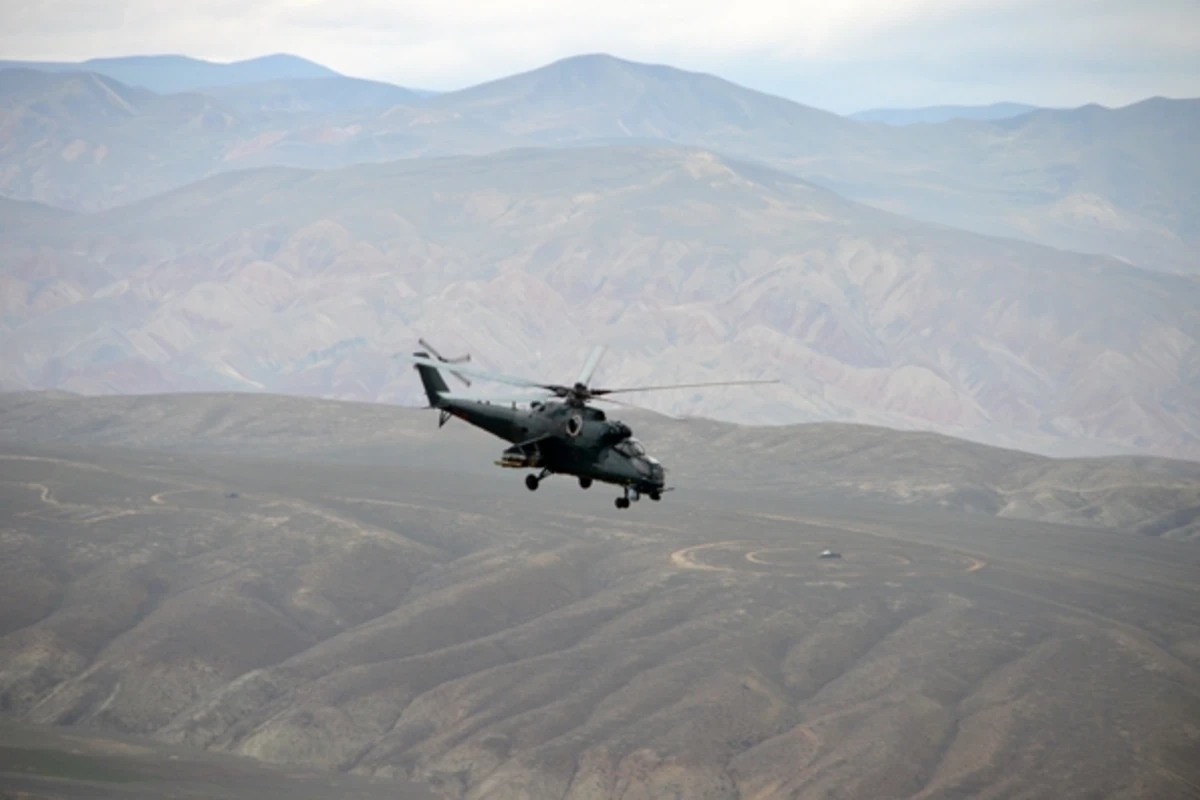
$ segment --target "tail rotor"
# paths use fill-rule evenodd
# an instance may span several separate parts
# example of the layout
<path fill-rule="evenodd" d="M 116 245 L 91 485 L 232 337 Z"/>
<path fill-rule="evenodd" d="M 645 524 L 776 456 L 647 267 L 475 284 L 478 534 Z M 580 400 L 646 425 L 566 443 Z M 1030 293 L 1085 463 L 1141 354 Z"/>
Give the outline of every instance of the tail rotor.
<path fill-rule="evenodd" d="M 423 338 L 419 338 L 419 344 L 439 361 L 449 364 L 458 364 L 470 362 L 471 358 L 469 353 L 455 358 L 447 358 L 441 355 L 428 341 Z M 447 370 L 457 379 L 469 388 L 471 381 L 459 372 L 452 370 Z"/>

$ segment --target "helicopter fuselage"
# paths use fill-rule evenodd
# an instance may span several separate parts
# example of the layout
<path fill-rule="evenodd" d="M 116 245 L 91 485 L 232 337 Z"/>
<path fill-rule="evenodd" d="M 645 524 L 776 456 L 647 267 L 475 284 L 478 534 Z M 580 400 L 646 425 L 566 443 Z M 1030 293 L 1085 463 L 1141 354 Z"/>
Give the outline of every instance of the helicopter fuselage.
<path fill-rule="evenodd" d="M 617 508 L 627 508 L 644 493 L 657 502 L 668 489 L 662 464 L 649 455 L 626 424 L 608 420 L 603 411 L 589 404 L 596 401 L 638 407 L 610 396 L 616 393 L 642 392 L 718 386 L 779 383 L 775 380 L 712 381 L 626 387 L 597 387 L 590 384 L 605 347 L 595 345 L 573 384 L 545 383 L 459 365 L 471 360 L 469 354 L 449 360 L 435 351 L 424 339 L 418 340 L 429 352 L 414 352 L 411 360 L 420 375 L 431 407 L 439 409 L 439 427 L 455 416 L 512 444 L 495 464 L 503 467 L 541 470 L 540 474 L 526 474 L 526 486 L 535 491 L 543 478 L 556 473 L 574 475 L 585 490 L 596 480 L 624 487 L 624 496 L 616 499 Z M 462 397 L 451 393 L 440 371 L 443 367 L 469 387 L 468 375 L 549 393 L 543 401 L 532 398 L 516 401 Z M 528 410 L 517 408 L 518 403 L 530 405 Z"/>
<path fill-rule="evenodd" d="M 566 474 L 578 477 L 585 488 L 592 480 L 618 485 L 655 499 L 665 490 L 665 475 L 662 467 L 632 435 L 631 429 L 622 422 L 608 420 L 603 411 L 588 406 L 576 407 L 564 402 L 533 402 L 528 409 L 498 403 L 439 396 L 436 406 L 443 412 L 443 418 L 456 417 L 511 443 L 496 465 L 509 468 L 542 470 L 546 474 Z"/>
<path fill-rule="evenodd" d="M 589 404 L 597 401 L 639 407 L 613 398 L 612 394 L 735 385 L 779 383 L 775 380 L 716 381 L 619 387 L 595 387 L 590 381 L 606 348 L 595 345 L 573 383 L 568 385 L 535 381 L 459 365 L 470 361 L 469 354 L 449 360 L 435 351 L 424 339 L 418 340 L 429 352 L 414 352 L 411 360 L 422 380 L 430 406 L 439 410 L 439 427 L 453 416 L 511 443 L 496 464 L 505 468 L 540 469 L 540 474 L 526 474 L 526 486 L 535 491 L 543 478 L 556 473 L 576 476 L 584 490 L 597 480 L 624 487 L 624 496 L 616 499 L 617 508 L 627 508 L 644 493 L 657 502 L 669 488 L 665 486 L 665 471 L 661 463 L 649 455 L 626 424 L 608 420 L 603 411 Z M 451 393 L 440 371 L 444 368 L 469 387 L 469 376 L 550 393 L 543 399 L 504 400 L 467 397 Z M 517 408 L 518 403 L 530 405 L 528 410 Z"/>

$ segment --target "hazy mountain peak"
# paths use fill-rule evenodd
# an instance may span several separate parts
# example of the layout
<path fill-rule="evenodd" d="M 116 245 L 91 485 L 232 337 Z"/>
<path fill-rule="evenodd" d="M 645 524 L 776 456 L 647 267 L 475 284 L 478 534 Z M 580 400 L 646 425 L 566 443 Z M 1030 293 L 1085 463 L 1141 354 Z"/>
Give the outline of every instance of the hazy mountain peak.
<path fill-rule="evenodd" d="M 685 86 L 703 85 L 709 88 L 755 96 L 798 108 L 826 114 L 789 100 L 742 86 L 712 74 L 687 70 L 664 64 L 640 62 L 620 58 L 606 53 L 598 52 L 565 57 L 536 68 L 442 95 L 438 98 L 457 98 L 501 87 L 520 86 L 527 88 L 547 88 L 545 80 L 568 77 L 597 84 L 607 80 L 631 79 L 649 83 L 657 83 L 661 89 L 679 89 Z"/>
<path fill-rule="evenodd" d="M 308 69 L 326 76 L 341 74 L 308 59 L 288 53 L 274 53 L 266 55 L 228 63 L 247 65 L 252 64 L 291 69 Z"/>
<path fill-rule="evenodd" d="M 640 62 L 622 58 L 607 53 L 597 52 L 566 57 L 549 63 L 526 73 L 566 73 L 584 76 L 602 77 L 625 74 L 649 77 L 688 79 L 700 78 L 728 82 L 712 74 L 688 70 L 662 63 Z"/>
<path fill-rule="evenodd" d="M 538 68 L 542 70 L 558 68 L 576 68 L 589 69 L 618 67 L 623 68 L 638 68 L 646 65 L 626 59 L 620 58 L 604 52 L 592 52 L 563 57 Z"/>
<path fill-rule="evenodd" d="M 426 107 L 470 130 L 502 131 L 505 136 L 526 138 L 513 144 L 569 144 L 578 142 L 655 140 L 687 145 L 700 145 L 737 156 L 754 158 L 739 142 L 751 131 L 803 151 L 808 141 L 832 134 L 842 143 L 873 134 L 845 118 L 737 85 L 716 76 L 659 65 L 628 61 L 601 52 L 560 59 L 539 68 L 430 99 Z"/>
<path fill-rule="evenodd" d="M 0 69 L 18 67 L 46 72 L 83 71 L 95 72 L 133 87 L 142 87 L 160 93 L 169 93 L 189 91 L 209 86 L 220 86 L 272 80 L 298 78 L 338 77 L 339 73 L 321 65 L 295 55 L 278 53 L 240 61 L 220 63 L 178 54 L 145 54 L 91 59 L 81 62 L 0 61 Z"/>

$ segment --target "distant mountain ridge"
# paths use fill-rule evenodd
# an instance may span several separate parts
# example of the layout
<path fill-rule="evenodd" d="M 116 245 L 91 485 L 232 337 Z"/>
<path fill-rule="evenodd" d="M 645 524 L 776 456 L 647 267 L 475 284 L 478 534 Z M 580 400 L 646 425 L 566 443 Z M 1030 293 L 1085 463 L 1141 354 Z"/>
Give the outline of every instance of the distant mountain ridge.
<path fill-rule="evenodd" d="M 898 126 L 917 124 L 936 124 L 956 120 L 979 120 L 990 121 L 1011 118 L 1041 109 L 1040 107 L 1021 103 L 1003 102 L 980 106 L 958 105 L 946 105 L 912 108 L 880 108 L 864 110 L 848 115 L 852 119 L 869 122 L 878 122 Z"/>
<path fill-rule="evenodd" d="M 293 55 L 276 54 L 227 63 L 214 62 L 181 55 L 165 54 L 90 59 L 80 62 L 0 61 L 0 69 L 23 68 L 47 72 L 93 72 L 131 86 L 145 88 L 158 93 L 177 93 L 212 87 L 276 80 L 341 77 L 339 73 L 320 64 Z"/>
<path fill-rule="evenodd" d="M 623 141 L 692 146 L 785 170 L 850 198 L 909 217 L 986 234 L 1013 237 L 1082 252 L 1110 254 L 1143 267 L 1179 273 L 1200 272 L 1200 200 L 1192 188 L 1200 181 L 1200 100 L 1152 100 L 1119 109 L 1039 110 L 1008 119 L 897 126 L 860 122 L 738 86 L 715 76 L 589 54 L 459 91 L 427 97 L 382 85 L 333 78 L 262 82 L 202 94 L 165 95 L 152 114 L 139 114 L 118 126 L 89 116 L 89 105 L 103 105 L 103 98 L 46 105 L 47 96 L 112 95 L 112 83 L 83 85 L 83 74 L 59 75 L 60 84 L 29 80 L 23 91 L 14 89 L 0 138 L 0 193 L 78 209 L 96 209 L 131 201 L 223 171 L 276 164 L 326 168 L 396 159 L 483 154 L 521 147 L 563 147 Z M 128 162 L 106 155 L 134 142 Z M 205 114 L 194 110 L 199 96 L 210 104 Z"/>
<path fill-rule="evenodd" d="M 199 88 L 196 92 L 212 97 L 232 112 L 241 114 L 280 113 L 293 114 L 350 112 L 370 109 L 385 110 L 401 105 L 420 105 L 427 97 L 418 92 L 391 84 L 341 76 L 310 78 L 288 78 Z"/>

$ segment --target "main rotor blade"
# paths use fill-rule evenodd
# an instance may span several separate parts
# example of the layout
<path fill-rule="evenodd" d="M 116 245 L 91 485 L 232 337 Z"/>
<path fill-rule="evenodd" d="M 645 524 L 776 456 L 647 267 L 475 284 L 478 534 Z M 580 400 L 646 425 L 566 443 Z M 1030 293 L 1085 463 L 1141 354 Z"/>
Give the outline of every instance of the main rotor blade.
<path fill-rule="evenodd" d="M 781 382 L 777 379 L 770 380 L 729 381 L 713 382 L 704 382 L 684 384 L 662 385 L 608 389 L 594 389 L 590 390 L 591 395 L 596 396 L 606 395 L 619 392 L 637 392 L 689 388 L 720 386 L 770 384 L 777 384 Z"/>
<path fill-rule="evenodd" d="M 605 351 L 604 345 L 596 345 L 592 349 L 587 360 L 580 372 L 576 380 L 577 384 L 587 385 L 591 379 Z"/>
<path fill-rule="evenodd" d="M 629 408 L 661 415 L 675 421 L 684 421 L 684 418 L 672 414 L 631 403 L 614 399 L 609 397 L 596 397 L 595 401 L 614 404 Z"/>
<path fill-rule="evenodd" d="M 524 378 L 504 375 L 470 367 L 464 367 L 457 365 L 449 366 L 443 362 L 431 359 L 397 353 L 394 358 L 403 359 L 415 365 L 421 365 L 448 371 L 455 371 L 483 379 L 518 386 L 544 389 L 548 391 L 556 391 L 559 387 L 549 384 L 540 383 Z"/>

